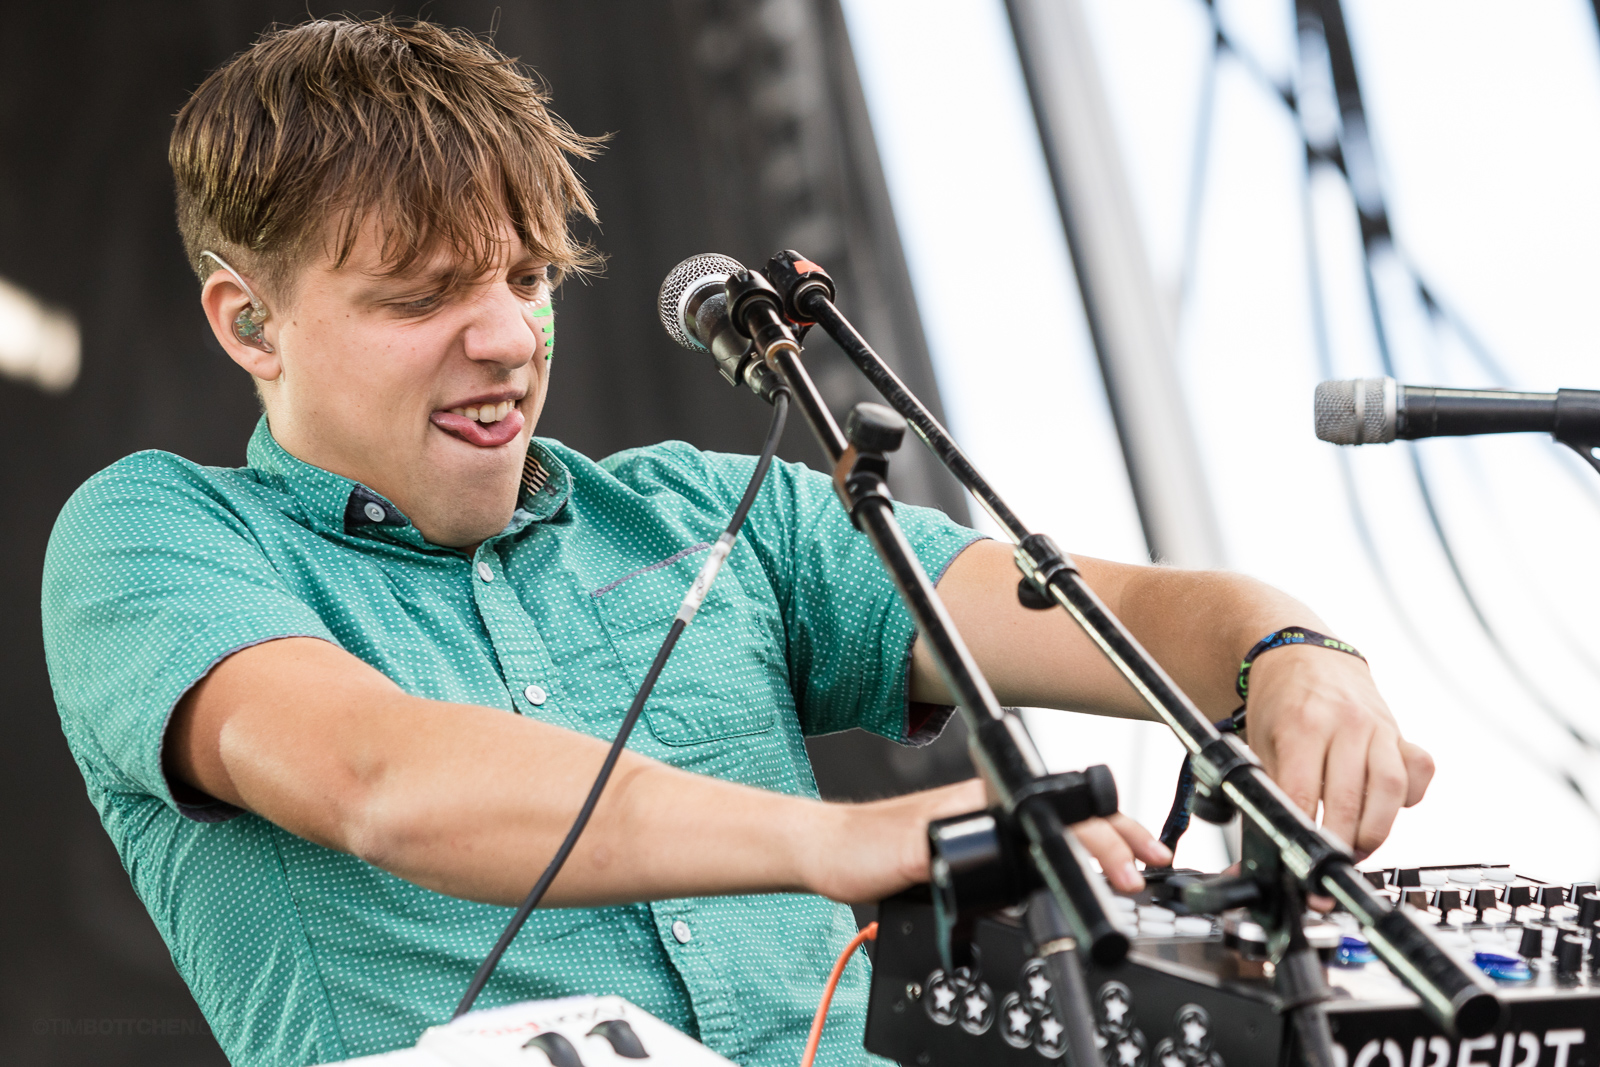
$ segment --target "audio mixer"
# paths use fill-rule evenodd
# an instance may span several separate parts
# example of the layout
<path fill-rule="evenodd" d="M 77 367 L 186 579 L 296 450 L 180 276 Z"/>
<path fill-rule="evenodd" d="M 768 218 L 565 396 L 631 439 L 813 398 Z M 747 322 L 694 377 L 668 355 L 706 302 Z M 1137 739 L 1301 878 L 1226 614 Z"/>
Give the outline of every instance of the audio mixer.
<path fill-rule="evenodd" d="M 1595 884 L 1554 885 L 1514 874 L 1508 866 L 1472 864 L 1372 871 L 1366 877 L 1397 903 L 1424 913 L 1441 944 L 1491 977 L 1506 1011 L 1491 1034 L 1469 1039 L 1447 1036 L 1423 1015 L 1419 1001 L 1372 953 L 1351 915 L 1307 916 L 1305 933 L 1323 960 L 1332 995 L 1325 1007 L 1343 1067 L 1600 1067 L 1600 895 Z M 1106 1067 L 1276 1067 L 1297 1062 L 1274 983 L 1264 933 L 1242 910 L 1215 917 L 1186 914 L 1174 888 L 1149 871 L 1152 882 L 1140 896 L 1117 898 L 1119 921 L 1133 941 L 1126 961 L 1112 968 L 1090 967 L 1086 977 Z M 935 945 L 933 908 L 924 888 L 882 902 L 866 1037 L 867 1049 L 911 1067 L 1035 1067 L 1064 1055 L 1063 1029 L 1049 1002 L 1049 981 L 1028 947 L 1018 911 L 998 912 L 979 920 L 975 929 L 976 967 L 945 974 Z"/>

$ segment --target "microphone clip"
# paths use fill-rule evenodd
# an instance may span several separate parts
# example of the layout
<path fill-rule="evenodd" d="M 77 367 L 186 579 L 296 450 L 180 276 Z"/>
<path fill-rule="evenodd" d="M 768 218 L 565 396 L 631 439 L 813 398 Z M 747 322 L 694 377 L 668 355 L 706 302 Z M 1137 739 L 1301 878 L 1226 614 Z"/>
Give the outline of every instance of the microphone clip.
<path fill-rule="evenodd" d="M 782 298 L 771 282 L 759 272 L 742 267 L 728 275 L 724 286 L 729 320 L 735 332 L 753 342 L 755 357 L 768 358 L 771 347 L 781 344 L 795 345 L 796 341 L 784 314 Z"/>
<path fill-rule="evenodd" d="M 830 302 L 835 298 L 836 288 L 831 277 L 822 267 L 806 258 L 796 251 L 787 249 L 775 253 L 769 260 L 764 273 L 782 299 L 784 315 L 790 320 L 800 338 L 815 324 L 814 314 L 805 309 L 815 293 Z"/>

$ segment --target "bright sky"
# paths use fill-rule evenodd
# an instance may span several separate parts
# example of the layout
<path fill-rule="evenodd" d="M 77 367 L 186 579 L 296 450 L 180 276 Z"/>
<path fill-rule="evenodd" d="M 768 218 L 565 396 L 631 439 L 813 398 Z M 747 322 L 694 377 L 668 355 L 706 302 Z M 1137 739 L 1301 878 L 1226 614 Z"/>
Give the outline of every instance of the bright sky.
<path fill-rule="evenodd" d="M 1193 281 L 1178 310 L 1191 167 L 1209 35 L 1201 0 L 1084 0 L 1155 275 L 1177 313 L 1178 357 L 1232 566 L 1291 591 L 1365 652 L 1405 732 L 1436 755 L 1440 771 L 1424 805 L 1405 813 L 1375 863 L 1509 862 L 1531 875 L 1562 881 L 1600 874 L 1600 818 L 1561 781 L 1569 775 L 1600 803 L 1600 760 L 1557 721 L 1600 738 L 1600 633 L 1587 606 L 1600 602 L 1600 476 L 1546 440 L 1523 436 L 1425 442 L 1415 448 L 1462 571 L 1511 661 L 1509 667 L 1466 606 L 1428 521 L 1406 444 L 1339 451 L 1312 436 L 1311 389 L 1320 378 L 1311 305 L 1300 150 L 1290 115 L 1233 61 L 1220 66 Z M 1136 560 L 1145 554 L 1001 0 L 845 0 L 844 5 L 952 429 L 1024 519 L 1078 553 Z M 1600 387 L 1596 350 L 1600 246 L 1600 34 L 1585 0 L 1345 0 L 1386 194 L 1402 250 L 1482 338 L 1507 372 L 1500 381 L 1455 338 L 1429 327 L 1398 258 L 1378 264 L 1400 379 L 1416 384 Z M 1029 717 L 1046 756 L 1059 768 L 1110 762 L 1129 811 L 1155 828 L 1166 811 L 1181 750 L 1163 727 L 1036 712 Z M 1316 176 L 1309 194 L 1335 377 L 1380 374 L 1349 197 L 1336 177 Z M 1218 0 L 1225 27 L 1280 81 L 1295 77 L 1292 0 Z M 1214 868 L 1223 858 L 1218 838 L 1191 830 L 1179 862 Z M 1346 461 L 1388 588 L 1362 548 L 1340 465 Z"/>

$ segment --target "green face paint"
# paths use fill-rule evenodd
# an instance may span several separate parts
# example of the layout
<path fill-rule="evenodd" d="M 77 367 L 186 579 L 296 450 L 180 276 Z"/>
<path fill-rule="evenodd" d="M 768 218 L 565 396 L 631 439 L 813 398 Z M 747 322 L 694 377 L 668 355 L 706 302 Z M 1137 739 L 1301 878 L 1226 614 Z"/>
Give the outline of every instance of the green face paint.
<path fill-rule="evenodd" d="M 553 305 L 548 301 L 541 306 L 533 310 L 530 314 L 536 321 L 535 325 L 539 331 L 545 350 L 545 358 L 547 363 L 553 359 L 554 328 Z"/>

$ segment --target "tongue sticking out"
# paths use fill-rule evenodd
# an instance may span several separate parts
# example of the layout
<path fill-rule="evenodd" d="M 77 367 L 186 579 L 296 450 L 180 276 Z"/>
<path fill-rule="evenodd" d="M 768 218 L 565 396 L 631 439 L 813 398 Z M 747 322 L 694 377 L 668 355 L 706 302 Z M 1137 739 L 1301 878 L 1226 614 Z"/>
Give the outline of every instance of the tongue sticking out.
<path fill-rule="evenodd" d="M 524 427 L 525 419 L 520 409 L 514 408 L 505 417 L 496 422 L 487 424 L 444 410 L 434 411 L 430 417 L 431 422 L 440 429 L 478 447 L 489 448 L 501 446 L 515 439 Z"/>

